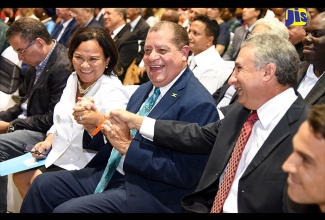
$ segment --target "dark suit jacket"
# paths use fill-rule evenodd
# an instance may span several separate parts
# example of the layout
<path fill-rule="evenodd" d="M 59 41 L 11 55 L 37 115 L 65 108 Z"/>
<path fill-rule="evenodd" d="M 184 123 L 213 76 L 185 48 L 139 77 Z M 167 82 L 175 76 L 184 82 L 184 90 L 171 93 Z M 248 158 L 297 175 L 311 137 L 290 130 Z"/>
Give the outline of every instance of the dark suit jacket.
<path fill-rule="evenodd" d="M 242 41 L 243 38 L 246 32 L 246 28 L 245 25 L 244 25 L 235 29 L 234 35 L 231 46 L 224 54 L 222 57 L 224 60 L 231 61 L 235 61 L 237 57 L 238 53 L 239 52 Z"/>
<path fill-rule="evenodd" d="M 76 23 L 75 19 L 72 19 L 64 31 L 59 41 L 60 43 L 64 45 L 68 48 L 70 41 L 68 41 L 74 32 L 76 28 L 77 25 L 78 27 L 77 21 Z M 59 33 L 56 33 L 58 28 L 59 28 L 60 23 L 58 23 L 55 27 L 55 28 L 52 35 L 53 38 L 56 39 L 55 37 L 57 37 Z M 55 35 L 57 36 L 54 36 Z"/>
<path fill-rule="evenodd" d="M 35 85 L 34 84 L 36 73 L 36 69 L 33 67 L 28 67 L 21 90 L 21 94 L 26 94 L 21 100 L 20 103 L 4 111 L 0 112 L 0 119 L 8 122 L 12 122 L 16 130 L 20 129 L 24 129 L 46 133 L 53 124 L 53 113 L 55 105 L 59 101 L 64 88 L 65 88 L 67 80 L 71 73 L 67 68 L 69 64 L 67 53 L 67 49 L 64 45 L 57 43 L 44 69 Z M 28 97 L 27 114 L 27 119 L 16 118 L 22 113 L 21 105 L 25 102 Z"/>
<path fill-rule="evenodd" d="M 218 105 L 220 101 L 224 98 L 226 92 L 230 86 L 228 83 L 228 81 L 231 75 L 230 75 L 223 85 L 223 86 L 216 90 L 212 95 L 215 101 L 216 106 Z M 237 91 L 236 90 L 232 97 L 228 105 L 226 106 L 221 107 L 220 110 L 223 114 L 224 116 L 228 110 L 233 103 L 238 99 Z"/>
<path fill-rule="evenodd" d="M 142 18 L 138 21 L 138 22 L 134 28 L 132 32 L 137 35 L 138 40 L 141 41 L 140 43 L 138 42 L 141 49 L 137 56 L 136 60 L 136 64 L 139 65 L 144 55 L 144 45 L 147 34 L 150 27 L 146 21 Z"/>
<path fill-rule="evenodd" d="M 305 98 L 305 101 L 310 105 L 320 104 L 324 104 L 325 102 L 325 75 L 323 74 L 316 83 Z M 306 74 L 306 72 L 310 64 L 309 62 L 305 61 L 304 61 L 299 64 L 298 77 L 298 85 L 299 85 Z"/>
<path fill-rule="evenodd" d="M 124 164 L 126 187 L 128 212 L 181 212 L 181 198 L 186 194 L 194 190 L 199 180 L 207 160 L 207 155 L 192 154 L 188 154 L 177 152 L 155 147 L 152 142 L 144 138 L 137 132 L 137 133 L 130 145 L 125 158 Z M 194 122 L 203 125 L 218 119 L 217 112 L 212 98 L 209 93 L 188 68 L 187 68 L 183 74 L 158 103 L 149 114 L 148 117 L 159 119 L 169 119 L 183 121 Z M 151 82 L 147 82 L 139 87 L 132 96 L 127 106 L 127 110 L 137 113 L 143 103 L 147 98 L 153 86 Z M 112 147 L 109 143 L 104 145 L 92 160 L 87 166 L 94 166 L 99 167 L 101 163 L 106 166 Z M 87 146 L 97 146 L 104 140 L 100 133 L 91 141 L 99 143 L 93 143 Z M 86 131 L 84 134 L 84 143 L 90 140 Z"/>
<path fill-rule="evenodd" d="M 123 82 L 125 75 L 126 72 L 128 68 L 132 62 L 137 56 L 138 52 L 138 39 L 135 33 L 131 32 L 129 24 L 126 24 L 113 39 L 114 40 L 119 52 L 119 65 L 124 68 L 123 69 L 123 73 L 117 77 Z"/>
<path fill-rule="evenodd" d="M 103 27 L 99 21 L 98 21 L 94 18 L 85 26 L 96 27 L 103 28 Z M 76 25 L 73 26 L 73 28 L 71 28 L 71 32 L 70 36 L 67 41 L 70 42 L 75 31 L 80 28 L 80 26 L 77 22 Z"/>
<path fill-rule="evenodd" d="M 229 160 L 237 138 L 244 123 L 250 112 L 249 110 L 235 102 L 223 120 L 200 127 L 196 124 L 190 124 L 183 122 L 157 120 L 155 125 L 154 138 L 154 144 L 158 146 L 183 152 L 192 153 L 211 153 L 201 179 L 195 192 L 187 195 L 182 200 L 182 204 L 186 211 L 193 212 L 210 212 L 218 187 L 219 179 Z M 300 95 L 296 101 L 295 101 L 271 133 L 251 162 L 240 179 L 238 189 L 238 213 L 257 213 L 262 212 L 275 213 L 279 213 L 283 212 L 283 206 L 284 188 L 286 183 L 287 175 L 281 168 L 283 163 L 292 151 L 292 139 L 302 122 L 306 119 L 308 107 Z"/>

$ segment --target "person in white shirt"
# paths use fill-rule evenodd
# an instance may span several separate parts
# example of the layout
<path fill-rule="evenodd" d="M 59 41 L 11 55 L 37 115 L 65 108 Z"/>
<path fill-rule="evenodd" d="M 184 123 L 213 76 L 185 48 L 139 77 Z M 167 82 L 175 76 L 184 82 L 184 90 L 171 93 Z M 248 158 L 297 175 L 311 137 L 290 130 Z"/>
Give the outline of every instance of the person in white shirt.
<path fill-rule="evenodd" d="M 188 64 L 190 68 L 194 74 L 199 80 L 207 89 L 211 94 L 221 87 L 225 81 L 229 76 L 231 74 L 232 70 L 221 57 L 215 47 L 219 33 L 219 25 L 216 20 L 212 19 L 207 16 L 199 14 L 200 15 L 195 16 L 191 25 L 188 32 L 189 36 L 190 44 L 189 44 L 192 54 L 189 58 Z"/>
<path fill-rule="evenodd" d="M 58 170 L 77 170 L 83 168 L 95 155 L 97 151 L 82 148 L 84 128 L 78 123 L 82 122 L 95 127 L 100 124 L 104 117 L 105 112 L 115 108 L 126 108 L 129 97 L 127 92 L 116 75 L 119 71 L 116 66 L 118 61 L 118 53 L 114 42 L 106 30 L 100 28 L 84 27 L 78 29 L 71 41 L 68 52 L 70 63 L 69 67 L 73 72 L 68 79 L 67 83 L 60 100 L 55 107 L 53 115 L 53 126 L 48 130 L 46 139 L 36 144 L 31 151 L 33 156 L 38 159 L 46 158 L 44 167 L 29 170 L 14 174 L 13 179 L 23 199 L 30 185 L 37 176 L 43 173 Z M 97 104 L 98 108 L 94 114 L 77 117 L 72 116 L 74 105 L 79 105 L 79 97 L 92 97 Z"/>

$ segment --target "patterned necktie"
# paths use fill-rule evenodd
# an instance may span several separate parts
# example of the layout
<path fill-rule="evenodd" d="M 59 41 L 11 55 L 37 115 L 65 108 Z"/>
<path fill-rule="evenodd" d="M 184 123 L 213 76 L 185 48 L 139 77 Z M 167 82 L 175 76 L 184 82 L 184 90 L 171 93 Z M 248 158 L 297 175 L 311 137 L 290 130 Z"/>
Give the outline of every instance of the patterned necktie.
<path fill-rule="evenodd" d="M 220 213 L 222 210 L 225 201 L 227 197 L 235 176 L 239 162 L 241 158 L 243 151 L 251 133 L 252 128 L 254 124 L 258 119 L 258 116 L 256 111 L 254 109 L 244 124 L 242 128 L 231 156 L 226 172 L 216 196 L 213 205 L 211 209 L 211 213 Z"/>
<path fill-rule="evenodd" d="M 95 193 L 100 193 L 104 191 L 107 186 L 108 183 L 115 171 L 119 163 L 122 156 L 115 148 L 113 148 L 106 167 L 100 181 L 97 186 L 95 190 Z M 160 90 L 159 88 L 155 88 L 153 95 L 150 96 L 140 110 L 138 114 L 144 116 L 148 115 L 148 114 L 152 108 L 155 104 L 160 94 Z M 134 137 L 137 131 L 136 129 L 131 129 L 130 132 L 132 136 L 133 137 Z"/>
<path fill-rule="evenodd" d="M 155 104 L 160 94 L 160 88 L 155 88 L 154 93 L 147 99 L 142 107 L 138 113 L 138 115 L 145 116 L 147 116 Z M 131 135 L 134 137 L 137 131 L 136 129 L 131 129 L 133 130 L 130 130 Z"/>

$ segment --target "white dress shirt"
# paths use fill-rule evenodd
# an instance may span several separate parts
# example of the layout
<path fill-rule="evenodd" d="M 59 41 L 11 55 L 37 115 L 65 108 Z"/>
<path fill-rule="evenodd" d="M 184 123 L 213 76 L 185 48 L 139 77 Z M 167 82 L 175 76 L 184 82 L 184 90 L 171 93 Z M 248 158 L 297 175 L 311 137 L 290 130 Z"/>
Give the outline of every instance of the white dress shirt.
<path fill-rule="evenodd" d="M 237 205 L 238 197 L 238 186 L 239 180 L 265 141 L 276 126 L 283 117 L 292 104 L 297 98 L 297 96 L 292 88 L 290 88 L 271 99 L 260 107 L 257 111 L 259 119 L 254 125 L 250 136 L 246 145 L 239 163 L 235 177 L 226 200 L 223 207 L 223 212 L 228 213 L 238 213 L 238 203 Z M 225 174 L 226 169 L 225 169 L 220 179 L 219 185 L 220 185 Z M 275 108 L 271 106 L 277 106 Z"/>
<path fill-rule="evenodd" d="M 181 76 L 185 70 L 184 68 L 179 75 L 171 82 L 167 85 L 163 87 L 160 87 L 160 94 L 155 104 L 151 110 L 156 106 L 161 99 L 167 92 L 178 79 Z M 151 129 L 153 128 L 154 124 L 153 125 L 151 124 L 155 122 L 154 118 L 153 120 L 152 118 L 151 123 L 149 126 L 146 126 L 142 124 L 141 129 L 143 130 L 140 130 L 141 135 L 147 139 L 152 141 L 153 139 L 153 132 Z M 125 159 L 125 155 L 123 155 L 117 168 L 117 171 L 124 175 L 125 175 L 125 173 L 123 169 L 123 164 Z M 150 97 L 154 92 L 154 86 L 152 90 L 149 94 L 148 97 Z M 143 102 L 139 110 L 141 109 L 144 103 Z"/>
<path fill-rule="evenodd" d="M 202 52 L 196 55 L 192 54 L 189 58 L 188 64 L 191 64 L 193 58 L 195 61 L 195 68 L 192 70 L 194 74 L 210 93 L 211 95 L 218 89 L 222 86 L 232 72 L 232 70 L 221 57 L 219 53 L 216 50 L 214 45 Z"/>
<path fill-rule="evenodd" d="M 63 27 L 61 31 L 56 39 L 58 42 L 62 36 L 62 35 L 64 32 L 66 28 L 73 19 L 72 17 L 71 19 L 65 22 L 62 22 L 62 25 Z"/>
<path fill-rule="evenodd" d="M 238 186 L 239 180 L 248 166 L 251 162 L 265 141 L 293 103 L 297 98 L 297 96 L 294 91 L 293 88 L 289 88 L 280 94 L 271 99 L 259 108 L 257 111 L 259 119 L 254 125 L 250 136 L 246 145 L 239 163 L 235 178 L 230 190 L 227 198 L 223 207 L 223 212 L 228 213 L 238 213 L 238 203 L 237 205 L 238 197 Z M 154 127 L 156 120 L 145 116 L 140 129 L 140 133 L 145 137 L 149 139 L 153 140 L 154 134 Z M 219 186 L 223 179 L 226 169 L 225 169 L 220 179 Z M 278 106 L 275 108 L 271 107 L 273 106 Z"/>
<path fill-rule="evenodd" d="M 314 68 L 313 64 L 310 64 L 304 77 L 301 81 L 298 87 L 298 91 L 304 99 L 306 99 L 305 98 L 317 82 L 318 81 L 320 77 L 317 77 L 314 73 Z"/>

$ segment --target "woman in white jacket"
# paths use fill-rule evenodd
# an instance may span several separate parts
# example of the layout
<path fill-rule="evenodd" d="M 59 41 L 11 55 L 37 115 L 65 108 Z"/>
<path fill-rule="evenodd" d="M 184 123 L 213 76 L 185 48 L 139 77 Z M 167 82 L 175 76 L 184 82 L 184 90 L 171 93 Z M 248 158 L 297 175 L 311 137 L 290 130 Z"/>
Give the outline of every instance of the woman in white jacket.
<path fill-rule="evenodd" d="M 99 127 L 104 117 L 104 113 L 112 109 L 125 108 L 129 99 L 129 95 L 120 81 L 117 76 L 121 72 L 118 66 L 118 52 L 113 40 L 105 30 L 99 28 L 85 27 L 77 30 L 70 42 L 68 53 L 70 63 L 69 67 L 73 72 L 68 79 L 67 83 L 60 100 L 55 107 L 53 117 L 53 125 L 48 132 L 45 140 L 36 144 L 31 150 L 33 156 L 38 159 L 46 158 L 45 162 L 45 166 L 13 174 L 14 182 L 23 198 L 35 177 L 41 173 L 63 169 L 70 170 L 82 169 L 94 156 L 98 152 L 88 150 L 83 148 L 82 140 L 84 131 L 81 121 L 89 126 Z M 97 107 L 97 111 L 85 117 L 73 117 L 73 109 L 81 99 L 81 97 L 92 97 Z"/>

